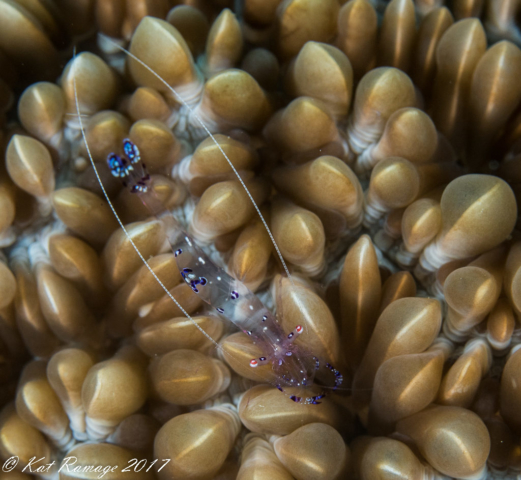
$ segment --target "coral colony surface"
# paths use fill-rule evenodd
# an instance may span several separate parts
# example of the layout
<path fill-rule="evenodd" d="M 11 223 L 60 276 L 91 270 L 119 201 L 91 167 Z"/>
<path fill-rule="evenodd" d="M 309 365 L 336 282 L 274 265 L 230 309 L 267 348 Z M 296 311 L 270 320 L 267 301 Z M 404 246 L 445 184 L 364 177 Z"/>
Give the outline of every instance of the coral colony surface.
<path fill-rule="evenodd" d="M 521 184 L 521 2 L 513 0 L 315 0 L 0 0 L 0 442 L 1 480 L 58 479 L 157 480 L 407 480 L 520 478 L 521 472 L 521 231 L 518 215 Z"/>

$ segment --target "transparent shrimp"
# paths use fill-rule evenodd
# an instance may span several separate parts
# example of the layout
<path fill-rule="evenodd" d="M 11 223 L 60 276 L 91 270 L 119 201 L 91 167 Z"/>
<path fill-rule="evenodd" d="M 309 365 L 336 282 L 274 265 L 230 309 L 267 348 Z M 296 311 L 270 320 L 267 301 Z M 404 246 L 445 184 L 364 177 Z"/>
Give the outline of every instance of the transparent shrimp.
<path fill-rule="evenodd" d="M 286 334 L 270 312 L 262 303 L 257 296 L 242 283 L 215 265 L 184 230 L 170 213 L 166 212 L 158 216 L 165 227 L 168 239 L 183 279 L 204 301 L 250 336 L 255 344 L 261 347 L 263 354 L 260 358 L 250 360 L 250 366 L 254 368 L 261 364 L 270 363 L 278 378 L 275 386 L 284 393 L 286 387 L 296 387 L 305 388 L 312 385 L 317 371 L 321 368 L 327 369 L 334 376 L 334 391 L 341 386 L 343 379 L 342 374 L 328 363 L 322 362 L 310 352 L 294 343 L 295 338 L 303 331 L 302 325 L 297 325 L 293 331 Z M 127 138 L 123 143 L 124 155 L 110 154 L 106 160 L 112 175 L 121 179 L 123 184 L 133 193 L 137 194 L 154 215 L 162 210 L 151 188 L 151 180 L 141 159 L 139 149 Z M 159 279 L 148 264 L 126 231 L 105 190 L 93 160 L 86 140 L 79 106 L 74 77 L 77 113 L 81 131 L 90 160 L 103 192 L 115 216 L 130 242 L 143 262 L 168 295 L 191 321 L 191 316 L 186 312 Z M 317 395 L 289 394 L 290 399 L 298 403 L 317 404 L 325 395 L 325 391 Z M 288 276 L 292 278 L 266 223 L 254 201 L 255 206 L 273 242 Z M 219 348 L 221 347 L 203 330 L 193 322 L 199 330 Z M 253 198 L 242 181 L 241 182 L 253 203 Z M 201 121 L 204 129 L 213 137 Z M 234 171 L 234 167 L 222 151 Z M 147 68 L 143 62 L 132 56 Z"/>
<path fill-rule="evenodd" d="M 265 305 L 243 283 L 229 275 L 222 269 L 216 266 L 181 227 L 172 215 L 167 212 L 158 217 L 163 224 L 180 272 L 184 280 L 201 299 L 237 326 L 255 342 L 264 352 L 263 356 L 250 362 L 252 368 L 269 362 L 278 374 L 279 380 L 276 386 L 283 391 L 285 387 L 306 387 L 313 384 L 315 373 L 320 366 L 320 361 L 309 352 L 293 343 L 295 339 L 303 330 L 303 326 L 297 325 L 291 333 L 286 334 Z M 113 153 L 108 156 L 107 163 L 113 175 L 121 179 L 131 192 L 137 194 L 153 214 L 161 211 L 161 207 L 151 187 L 151 179 L 141 161 L 138 148 L 126 138 L 123 142 L 124 157 Z M 298 402 L 317 403 L 324 395 L 305 396 L 291 395 L 291 399 Z M 331 367 L 339 385 L 342 380 L 341 374 Z"/>

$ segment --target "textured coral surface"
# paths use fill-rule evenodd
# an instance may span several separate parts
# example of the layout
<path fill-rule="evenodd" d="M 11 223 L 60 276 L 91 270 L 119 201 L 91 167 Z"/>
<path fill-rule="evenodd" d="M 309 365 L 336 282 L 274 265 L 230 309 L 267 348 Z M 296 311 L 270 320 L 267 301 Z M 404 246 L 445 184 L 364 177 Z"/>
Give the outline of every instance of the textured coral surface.
<path fill-rule="evenodd" d="M 410 480 L 519 478 L 521 467 L 521 237 L 518 219 L 521 178 L 521 4 L 518 0 L 327 0 L 0 0 L 0 440 L 1 480 L 57 479 L 260 480 Z"/>

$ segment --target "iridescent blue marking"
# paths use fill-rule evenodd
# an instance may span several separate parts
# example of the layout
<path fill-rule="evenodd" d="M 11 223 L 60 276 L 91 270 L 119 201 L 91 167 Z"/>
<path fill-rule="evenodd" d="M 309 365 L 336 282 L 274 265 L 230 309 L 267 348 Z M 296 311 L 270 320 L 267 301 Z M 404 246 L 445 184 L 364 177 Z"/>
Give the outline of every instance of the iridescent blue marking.
<path fill-rule="evenodd" d="M 138 163 L 140 160 L 140 152 L 138 148 L 133 142 L 128 139 L 124 139 L 126 140 L 123 140 L 123 146 L 124 152 L 125 154 L 132 164 Z"/>
<path fill-rule="evenodd" d="M 151 176 L 147 173 L 145 165 L 141 162 L 141 166 L 137 166 L 140 161 L 140 154 L 139 149 L 128 139 L 123 140 L 123 148 L 125 155 L 122 157 L 112 153 L 107 157 L 107 163 L 112 175 L 126 180 L 122 182 L 125 187 L 129 184 L 131 193 L 144 193 L 148 191 L 148 183 Z M 136 169 L 132 166 L 136 165 Z"/>
<path fill-rule="evenodd" d="M 113 153 L 112 153 L 107 157 L 107 162 L 112 175 L 116 177 L 123 178 L 128 176 L 133 169 L 133 167 L 128 164 L 126 160 Z"/>
<path fill-rule="evenodd" d="M 182 252 L 182 249 L 177 249 L 179 250 L 176 250 L 174 254 L 176 256 L 174 257 L 178 257 Z"/>
<path fill-rule="evenodd" d="M 239 298 L 239 293 L 236 291 L 232 291 L 231 294 L 231 299 L 234 300 L 235 300 Z"/>
<path fill-rule="evenodd" d="M 216 309 L 218 312 L 222 314 L 223 312 L 224 314 L 224 309 L 220 308 L 222 307 L 217 307 Z"/>
<path fill-rule="evenodd" d="M 262 321 L 265 322 L 266 321 L 268 317 L 265 315 L 262 317 Z"/>
<path fill-rule="evenodd" d="M 205 277 L 200 277 L 200 283 L 202 286 L 206 285 L 208 281 L 207 280 Z"/>

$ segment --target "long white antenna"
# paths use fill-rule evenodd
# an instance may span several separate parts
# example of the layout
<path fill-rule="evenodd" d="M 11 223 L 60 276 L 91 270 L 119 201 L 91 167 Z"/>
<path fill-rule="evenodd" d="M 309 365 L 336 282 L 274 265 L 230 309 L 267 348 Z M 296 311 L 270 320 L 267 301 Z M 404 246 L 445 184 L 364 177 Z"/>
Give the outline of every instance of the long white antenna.
<path fill-rule="evenodd" d="M 217 141 L 202 119 L 190 106 L 176 90 L 170 85 L 156 72 L 144 62 L 126 49 L 108 38 L 106 40 L 114 46 L 144 67 L 166 86 L 197 121 L 213 141 L 226 160 L 246 192 L 265 228 L 280 260 L 287 276 L 291 282 L 292 286 L 296 288 L 295 284 L 285 261 L 269 227 L 253 197 L 233 164 L 221 146 Z"/>
<path fill-rule="evenodd" d="M 175 298 L 168 289 L 162 282 L 150 266 L 132 239 L 116 211 L 103 184 L 96 166 L 91 153 L 86 137 L 79 105 L 77 92 L 75 70 L 73 72 L 73 82 L 76 107 L 80 129 L 86 149 L 89 158 L 99 184 L 110 208 L 127 238 L 139 257 L 146 266 L 151 274 L 170 298 L 187 318 L 195 325 L 200 332 L 214 344 L 217 348 L 221 348 L 219 344 L 201 327 L 194 320 Z M 74 47 L 73 56 L 73 61 L 76 57 L 76 47 Z M 74 64 L 74 69 L 77 67 Z"/>
<path fill-rule="evenodd" d="M 76 110 L 81 133 L 91 165 L 104 196 L 109 206 L 122 230 L 139 257 L 151 274 L 168 296 L 180 310 L 196 327 L 207 339 L 219 349 L 222 350 L 221 345 L 214 340 L 201 326 L 199 326 L 191 316 L 181 305 L 162 282 L 150 266 L 132 239 L 115 209 L 103 184 L 93 158 L 87 141 L 79 105 L 76 83 L 75 71 L 73 68 L 73 81 Z M 268 234 L 292 286 L 296 288 L 296 286 L 269 227 L 253 197 L 231 161 L 213 135 L 200 117 L 172 87 L 160 76 L 141 60 L 127 50 L 111 40 L 107 38 L 106 40 L 138 62 L 160 80 L 180 101 L 200 124 L 218 148 L 230 166 L 248 195 Z M 295 297 L 296 301 L 301 311 L 303 307 L 298 297 Z M 76 59 L 76 47 L 74 47 L 73 54 L 73 59 Z M 233 357 L 232 354 L 223 350 L 224 353 Z M 283 391 L 287 397 L 289 394 Z"/>

